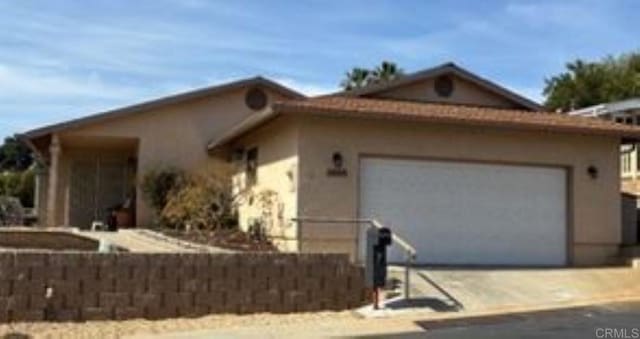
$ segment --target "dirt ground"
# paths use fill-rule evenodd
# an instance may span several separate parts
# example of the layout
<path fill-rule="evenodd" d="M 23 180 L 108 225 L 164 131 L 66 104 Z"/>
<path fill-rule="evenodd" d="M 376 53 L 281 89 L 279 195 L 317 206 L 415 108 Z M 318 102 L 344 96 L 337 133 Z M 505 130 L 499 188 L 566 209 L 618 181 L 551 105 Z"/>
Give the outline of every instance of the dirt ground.
<path fill-rule="evenodd" d="M 93 321 L 81 323 L 50 323 L 46 322 L 28 323 L 0 324 L 0 338 L 14 339 L 25 338 L 69 339 L 84 338 L 90 339 L 115 338 L 137 335 L 151 335 L 171 332 L 194 331 L 206 329 L 231 329 L 248 325 L 257 326 L 303 325 L 307 323 L 311 324 L 328 321 L 339 323 L 356 323 L 364 321 L 351 312 L 322 312 L 282 315 L 266 314 L 244 315 L 214 315 L 198 318 L 186 318 L 152 321 L 140 319 L 121 321 Z"/>
<path fill-rule="evenodd" d="M 277 250 L 273 244 L 266 240 L 258 240 L 252 239 L 247 233 L 234 229 L 210 231 L 202 230 L 193 230 L 189 232 L 164 228 L 159 228 L 154 230 L 169 236 L 194 243 L 240 251 L 247 251 L 272 252 Z"/>

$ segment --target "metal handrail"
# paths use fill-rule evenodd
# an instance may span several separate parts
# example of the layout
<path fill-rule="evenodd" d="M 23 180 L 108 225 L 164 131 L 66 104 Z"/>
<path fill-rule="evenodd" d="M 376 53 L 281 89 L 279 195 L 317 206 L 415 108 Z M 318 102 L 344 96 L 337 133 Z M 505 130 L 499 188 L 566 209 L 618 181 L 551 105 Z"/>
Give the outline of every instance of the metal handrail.
<path fill-rule="evenodd" d="M 359 225 L 366 224 L 379 229 L 385 227 L 381 223 L 374 219 L 356 219 L 340 218 L 318 217 L 298 217 L 290 219 L 295 222 L 329 223 L 349 223 L 357 225 L 355 254 L 356 256 L 356 261 L 358 261 L 360 253 L 360 230 Z M 405 275 L 404 294 L 406 300 L 410 299 L 410 270 L 412 267 L 417 253 L 414 247 L 392 230 L 392 236 L 393 242 L 403 248 L 405 252 Z"/>

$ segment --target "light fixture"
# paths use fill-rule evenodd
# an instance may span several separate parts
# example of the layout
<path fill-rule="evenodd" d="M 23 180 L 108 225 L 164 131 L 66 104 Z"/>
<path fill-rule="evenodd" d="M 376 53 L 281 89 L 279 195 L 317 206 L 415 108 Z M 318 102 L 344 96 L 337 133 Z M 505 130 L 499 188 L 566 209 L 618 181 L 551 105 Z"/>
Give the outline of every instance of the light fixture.
<path fill-rule="evenodd" d="M 332 160 L 334 168 L 335 169 L 341 169 L 343 166 L 343 157 L 341 153 L 339 152 L 334 152 L 332 156 Z"/>
<path fill-rule="evenodd" d="M 332 163 L 332 167 L 327 170 L 327 175 L 330 176 L 346 176 L 347 172 L 345 168 L 344 167 L 344 160 L 343 155 L 339 152 L 334 152 L 331 157 Z"/>
<path fill-rule="evenodd" d="M 587 172 L 589 176 L 593 179 L 596 179 L 598 176 L 598 169 L 594 165 L 590 165 L 587 169 Z"/>

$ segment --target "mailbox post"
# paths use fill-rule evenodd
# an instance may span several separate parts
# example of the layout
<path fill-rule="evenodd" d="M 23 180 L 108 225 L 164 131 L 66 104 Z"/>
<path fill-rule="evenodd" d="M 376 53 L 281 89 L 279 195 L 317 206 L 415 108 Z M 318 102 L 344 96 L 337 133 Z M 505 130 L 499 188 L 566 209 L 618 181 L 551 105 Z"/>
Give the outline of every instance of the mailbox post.
<path fill-rule="evenodd" d="M 387 272 L 387 247 L 391 245 L 392 241 L 392 235 L 390 229 L 386 228 L 369 227 L 367 230 L 366 245 L 366 258 L 365 269 L 367 286 L 373 289 L 373 297 L 374 309 L 379 309 L 379 293 L 381 288 L 383 288 L 386 282 Z"/>

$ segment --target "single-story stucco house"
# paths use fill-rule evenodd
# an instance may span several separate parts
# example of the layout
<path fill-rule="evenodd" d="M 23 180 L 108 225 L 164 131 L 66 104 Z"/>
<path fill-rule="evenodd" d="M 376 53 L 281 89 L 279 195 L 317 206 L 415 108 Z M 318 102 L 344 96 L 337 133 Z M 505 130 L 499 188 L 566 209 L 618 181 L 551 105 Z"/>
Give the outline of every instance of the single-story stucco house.
<path fill-rule="evenodd" d="M 294 221 L 296 217 L 375 218 L 418 248 L 418 262 L 436 264 L 571 266 L 604 264 L 617 254 L 621 240 L 621 214 L 619 155 L 620 145 L 640 140 L 640 128 L 612 122 L 543 112 L 538 104 L 450 63 L 384 83 L 355 90 L 311 98 L 260 77 L 168 97 L 26 132 L 22 136 L 49 168 L 39 181 L 39 209 L 45 225 L 87 227 L 107 206 L 142 194 L 134 183 L 145 171 L 158 166 L 173 166 L 192 171 L 220 160 L 232 164 L 237 173 L 230 179 L 238 189 L 265 190 L 275 193 L 274 211 L 266 222 L 269 235 L 284 251 L 355 253 L 356 226 Z M 239 208 L 241 227 L 246 228 L 261 215 L 258 201 L 246 199 Z M 142 199 L 135 197 L 136 225 L 143 226 L 150 222 L 151 212 Z M 401 252 L 391 249 L 390 260 L 400 260 Z"/>

